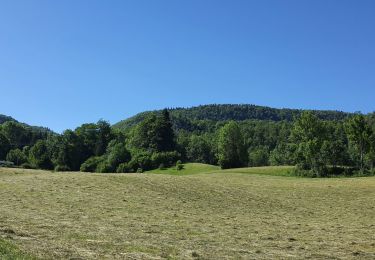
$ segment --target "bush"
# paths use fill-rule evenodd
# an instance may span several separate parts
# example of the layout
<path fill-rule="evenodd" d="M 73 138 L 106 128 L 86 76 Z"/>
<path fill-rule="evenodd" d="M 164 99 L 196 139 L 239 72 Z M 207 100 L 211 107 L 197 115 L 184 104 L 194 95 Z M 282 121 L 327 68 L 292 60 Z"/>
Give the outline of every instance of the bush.
<path fill-rule="evenodd" d="M 128 163 L 122 163 L 117 167 L 116 172 L 119 173 L 130 173 L 134 172 L 134 170 L 132 166 Z"/>
<path fill-rule="evenodd" d="M 19 149 L 14 149 L 9 151 L 6 157 L 6 160 L 15 163 L 13 164 L 18 166 L 22 164 L 27 162 L 27 158 L 25 154 Z"/>
<path fill-rule="evenodd" d="M 70 171 L 70 168 L 68 166 L 64 165 L 57 165 L 54 170 L 56 172 L 63 172 Z"/>
<path fill-rule="evenodd" d="M 178 160 L 176 163 L 176 170 L 179 171 L 183 169 L 184 169 L 184 165 L 183 165 L 181 160 Z"/>
<path fill-rule="evenodd" d="M 153 164 L 151 158 L 152 154 L 148 152 L 143 151 L 135 154 L 133 156 L 129 164 L 134 170 L 135 171 L 137 171 L 138 168 L 142 168 L 144 170 L 149 170 L 153 169 Z M 156 165 L 155 168 L 156 168 L 160 165 Z"/>
<path fill-rule="evenodd" d="M 105 160 L 106 161 L 101 161 L 98 165 L 96 169 L 96 172 L 101 173 L 109 173 L 114 172 L 114 170 L 110 164 Z"/>
<path fill-rule="evenodd" d="M 331 167 L 327 168 L 327 176 L 345 176 L 350 177 L 348 176 L 353 176 L 355 171 L 355 168 L 351 167 Z"/>
<path fill-rule="evenodd" d="M 265 147 L 259 147 L 261 148 L 256 148 L 256 149 L 249 152 L 249 166 L 252 167 L 265 166 L 269 165 L 269 153 L 267 148 Z"/>
<path fill-rule="evenodd" d="M 14 163 L 13 162 L 5 161 L 0 161 L 0 167 L 14 167 Z"/>
<path fill-rule="evenodd" d="M 153 167 L 156 168 L 163 164 L 165 168 L 166 167 L 169 167 L 175 165 L 176 161 L 182 156 L 176 151 L 173 151 L 169 152 L 165 152 L 153 153 L 151 157 Z"/>
<path fill-rule="evenodd" d="M 129 151 L 126 149 L 125 144 L 121 143 L 118 143 L 114 145 L 109 146 L 107 150 L 107 160 L 112 169 L 117 169 L 120 164 L 123 163 L 130 161 L 131 157 Z"/>
<path fill-rule="evenodd" d="M 29 156 L 29 160 L 33 167 L 40 169 L 44 169 L 48 170 L 53 169 L 53 165 L 49 156 L 49 153 L 46 141 L 44 140 L 40 140 L 36 142 L 36 144 L 30 149 Z"/>
<path fill-rule="evenodd" d="M 25 162 L 27 163 L 23 163 L 20 167 L 24 168 L 25 169 L 33 169 L 33 166 L 29 163 Z"/>
<path fill-rule="evenodd" d="M 353 176 L 369 176 L 370 172 L 364 171 L 359 171 L 352 167 L 328 167 L 322 168 L 320 172 L 304 168 L 303 169 L 303 165 L 297 165 L 297 167 L 292 171 L 292 175 L 303 177 L 317 178 L 328 177 L 337 177 L 344 176 L 348 177 Z"/>
<path fill-rule="evenodd" d="M 296 167 L 296 168 L 292 170 L 292 175 L 298 176 L 301 177 L 305 177 L 314 178 L 318 177 L 313 171 L 304 169 L 302 168 Z"/>
<path fill-rule="evenodd" d="M 98 164 L 104 159 L 101 157 L 91 157 L 88 159 L 81 165 L 80 170 L 82 172 L 95 172 L 98 166 Z"/>
<path fill-rule="evenodd" d="M 372 176 L 374 175 L 374 171 L 366 170 L 367 169 L 363 169 L 361 170 L 353 170 L 352 175 L 352 176 L 359 177 L 363 177 Z"/>
<path fill-rule="evenodd" d="M 137 173 L 143 173 L 143 169 L 142 168 L 138 168 L 137 171 Z"/>

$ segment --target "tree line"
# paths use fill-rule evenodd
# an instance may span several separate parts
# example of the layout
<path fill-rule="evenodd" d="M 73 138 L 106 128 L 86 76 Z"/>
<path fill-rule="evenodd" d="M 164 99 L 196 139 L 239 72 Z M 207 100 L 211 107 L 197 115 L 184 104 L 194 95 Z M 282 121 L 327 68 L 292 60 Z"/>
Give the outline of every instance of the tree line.
<path fill-rule="evenodd" d="M 169 111 L 165 109 L 156 113 L 145 114 L 141 121 L 125 129 L 113 127 L 106 121 L 101 120 L 96 123 L 84 124 L 73 130 L 67 130 L 60 134 L 43 131 L 37 131 L 17 122 L 9 121 L 0 125 L 0 160 L 6 160 L 17 166 L 61 171 L 108 172 L 141 172 L 153 169 L 174 166 L 178 162 L 198 162 L 219 165 L 223 168 L 276 165 L 296 165 L 295 174 L 301 175 L 322 177 L 330 175 L 351 174 L 369 174 L 374 171 L 375 157 L 375 115 L 351 114 L 331 120 L 325 120 L 311 110 L 303 112 L 291 121 L 258 120 L 226 121 L 205 120 L 201 119 L 185 120 L 191 127 L 181 127 L 181 120 L 174 120 Z"/>
<path fill-rule="evenodd" d="M 285 121 L 292 122 L 297 117 L 301 116 L 304 110 L 284 108 L 280 109 L 262 106 L 247 104 L 213 104 L 209 105 L 204 105 L 188 108 L 174 108 L 168 109 L 176 131 L 183 130 L 191 131 L 196 130 L 201 127 L 200 123 L 213 122 L 226 122 L 231 120 L 236 121 L 256 120 L 277 121 Z M 114 125 L 115 128 L 126 129 L 132 127 L 145 119 L 149 115 L 153 113 L 159 114 L 162 111 L 158 110 L 156 111 L 151 111 L 143 112 L 125 120 L 121 121 Z M 345 119 L 352 114 L 339 111 L 311 110 L 311 112 L 322 120 L 335 121 Z"/>

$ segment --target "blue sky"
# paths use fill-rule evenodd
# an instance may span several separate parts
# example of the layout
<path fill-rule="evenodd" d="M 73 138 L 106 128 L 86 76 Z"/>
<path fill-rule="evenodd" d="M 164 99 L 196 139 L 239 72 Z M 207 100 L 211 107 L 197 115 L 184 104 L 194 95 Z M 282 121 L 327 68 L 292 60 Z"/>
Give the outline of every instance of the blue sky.
<path fill-rule="evenodd" d="M 213 103 L 249 103 L 274 107 L 304 108 L 370 112 L 375 111 L 375 1 L 319 0 L 253 0 L 179 0 L 117 0 L 68 0 L 60 1 L 38 0 L 31 1 L 1 0 L 0 8 L 0 114 L 10 115 L 21 121 L 36 125 L 42 125 L 58 131 L 103 118 L 113 123 L 142 111 L 167 107 L 183 107 Z"/>

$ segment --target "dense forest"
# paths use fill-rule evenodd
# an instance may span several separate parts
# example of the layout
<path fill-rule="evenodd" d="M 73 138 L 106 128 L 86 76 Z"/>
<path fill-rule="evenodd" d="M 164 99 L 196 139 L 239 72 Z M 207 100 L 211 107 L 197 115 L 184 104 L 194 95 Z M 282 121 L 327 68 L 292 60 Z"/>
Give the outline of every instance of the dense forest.
<path fill-rule="evenodd" d="M 157 168 L 176 166 L 180 169 L 183 162 L 198 162 L 219 165 L 223 168 L 276 165 L 296 165 L 295 174 L 305 176 L 320 177 L 336 175 L 365 175 L 374 174 L 375 158 L 375 114 L 346 113 L 337 111 L 278 109 L 249 105 L 207 105 L 188 109 L 182 108 L 145 112 L 111 126 L 108 122 L 101 120 L 96 123 L 83 124 L 74 130 L 67 130 L 59 135 L 45 128 L 33 127 L 18 122 L 10 117 L 0 116 L 0 159 L 4 165 L 28 168 L 36 168 L 60 171 L 110 172 L 141 172 Z"/>
<path fill-rule="evenodd" d="M 247 104 L 240 105 L 228 104 L 215 104 L 213 105 L 205 105 L 189 108 L 174 108 L 168 109 L 173 123 L 176 130 L 184 129 L 185 130 L 193 130 L 194 127 L 199 127 L 201 121 L 207 122 L 236 121 L 256 120 L 277 121 L 286 121 L 290 122 L 307 110 L 289 109 L 279 109 L 262 106 L 251 105 Z M 154 113 L 158 114 L 162 110 L 157 110 L 153 111 L 149 111 L 138 114 L 128 119 L 121 121 L 114 125 L 114 128 L 126 129 L 135 125 L 142 121 L 147 116 Z M 339 111 L 310 110 L 312 113 L 323 120 L 342 120 L 348 117 L 351 114 Z"/>

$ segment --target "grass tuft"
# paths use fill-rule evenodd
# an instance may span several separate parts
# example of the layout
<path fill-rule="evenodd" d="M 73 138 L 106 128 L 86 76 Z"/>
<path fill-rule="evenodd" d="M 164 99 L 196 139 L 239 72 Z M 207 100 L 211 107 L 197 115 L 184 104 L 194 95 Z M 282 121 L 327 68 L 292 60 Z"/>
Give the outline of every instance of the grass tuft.
<path fill-rule="evenodd" d="M 5 240 L 0 238 L 0 259 L 5 260 L 36 260 L 36 258 L 29 255 L 23 252 L 17 247 L 9 242 Z"/>

